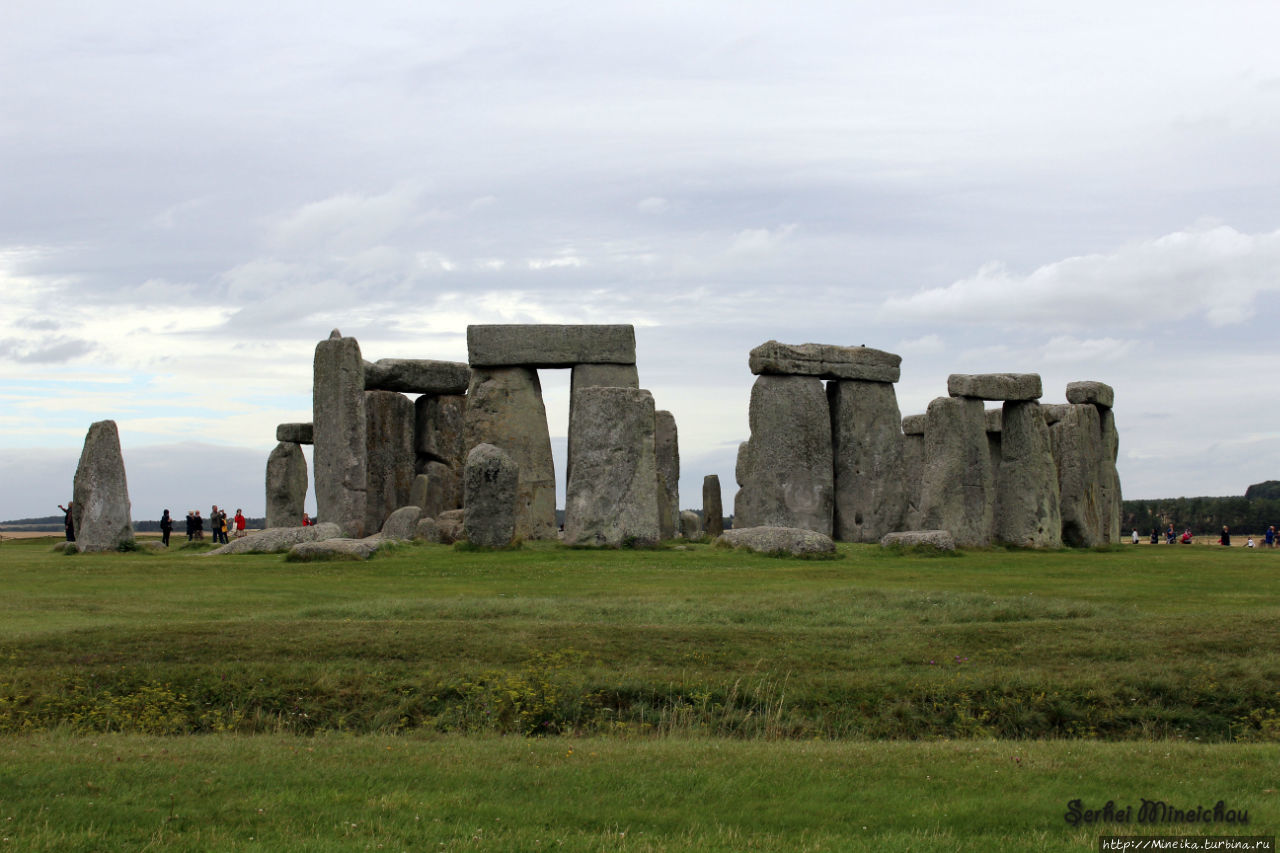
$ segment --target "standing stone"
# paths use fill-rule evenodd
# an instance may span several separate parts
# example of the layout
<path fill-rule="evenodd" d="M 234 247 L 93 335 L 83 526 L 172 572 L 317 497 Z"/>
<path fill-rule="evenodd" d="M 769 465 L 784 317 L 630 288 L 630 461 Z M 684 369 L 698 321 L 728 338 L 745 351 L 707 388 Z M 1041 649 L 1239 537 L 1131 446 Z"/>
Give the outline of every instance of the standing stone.
<path fill-rule="evenodd" d="M 426 461 L 435 460 L 460 470 L 465 462 L 466 451 L 464 447 L 466 400 L 463 395 L 430 395 L 424 394 L 415 401 L 414 447 L 420 466 L 424 466 Z"/>
<path fill-rule="evenodd" d="M 111 419 L 90 424 L 73 481 L 72 513 L 77 549 L 81 552 L 112 551 L 134 541 L 131 519 L 131 507 L 117 426 Z"/>
<path fill-rule="evenodd" d="M 473 448 L 468 455 L 464 470 L 464 529 L 467 540 L 473 545 L 502 548 L 510 545 L 515 537 L 517 494 L 519 477 L 518 466 L 509 454 L 490 444 L 482 443 Z"/>
<path fill-rule="evenodd" d="M 378 532 L 389 514 L 409 504 L 412 485 L 415 476 L 413 444 L 414 426 L 414 405 L 405 395 L 393 391 L 366 391 L 367 484 L 366 510 L 364 528 L 366 532 Z"/>
<path fill-rule="evenodd" d="M 456 469 L 441 462 L 430 460 L 420 467 L 421 472 L 415 480 L 424 480 L 422 487 L 422 505 L 425 515 L 438 518 L 440 514 L 447 511 L 461 509 L 463 504 L 462 468 Z"/>
<path fill-rule="evenodd" d="M 723 520 L 722 493 L 718 475 L 704 475 L 703 492 L 703 517 L 706 535 L 714 538 L 724 533 Z"/>
<path fill-rule="evenodd" d="M 1064 405 L 1055 409 L 1060 419 L 1050 427 L 1052 450 L 1058 473 L 1063 543 L 1073 547 L 1094 547 L 1105 543 L 1103 519 L 1103 499 L 1100 478 L 1104 453 L 1099 415 L 1096 407 L 1088 403 Z"/>
<path fill-rule="evenodd" d="M 388 516 L 378 534 L 382 539 L 403 540 L 409 540 L 415 537 L 418 523 L 422 517 L 421 508 L 417 506 L 406 506 L 397 509 Z"/>
<path fill-rule="evenodd" d="M 678 487 L 680 467 L 677 426 L 673 415 L 670 411 L 660 410 L 655 413 L 655 449 L 656 459 L 660 534 L 662 539 L 673 539 L 680 530 L 680 517 Z"/>
<path fill-rule="evenodd" d="M 571 471 L 573 454 L 572 450 L 575 432 L 573 411 L 574 407 L 574 399 L 578 390 L 588 387 L 614 387 L 639 388 L 637 368 L 635 364 L 602 364 L 584 363 L 574 365 L 571 372 L 569 425 L 567 438 L 566 483 Z"/>
<path fill-rule="evenodd" d="M 924 441 L 924 466 L 921 491 L 921 529 L 949 530 L 959 547 L 979 547 L 989 544 L 992 530 L 995 495 L 982 401 L 976 398 L 960 397 L 938 397 L 927 408 Z"/>
<path fill-rule="evenodd" d="M 553 539 L 557 536 L 555 478 L 549 433 L 539 380 L 535 369 L 520 367 L 495 367 L 491 368 L 473 368 L 467 396 L 464 445 L 470 448 L 482 443 L 492 444 L 508 453 L 518 466 L 519 476 L 515 538 L 520 540 Z"/>
<path fill-rule="evenodd" d="M 576 436 L 573 447 L 572 473 L 568 481 L 565 514 L 565 543 L 617 547 L 624 544 L 651 545 L 659 542 L 657 471 L 655 452 L 655 410 L 652 396 L 647 390 L 600 386 L 580 389 L 575 400 Z"/>
<path fill-rule="evenodd" d="M 836 380 L 828 383 L 827 392 L 830 414 L 834 468 L 834 539 L 851 542 L 878 542 L 887 533 L 901 529 L 906 511 L 907 493 L 903 468 L 903 435 L 901 431 L 901 417 L 892 383 L 854 380 Z"/>
<path fill-rule="evenodd" d="M 903 526 L 905 530 L 916 530 L 920 528 L 920 504 L 924 459 L 924 441 L 925 415 L 912 415 L 903 418 L 903 478 L 906 496 L 906 504 Z"/>
<path fill-rule="evenodd" d="M 1054 462 L 1048 427 L 1036 401 L 1009 401 L 1004 403 L 1001 421 L 1001 458 L 997 489 L 995 539 L 1009 544 L 1035 548 L 1059 548 L 1063 542 L 1057 470 Z"/>
<path fill-rule="evenodd" d="M 702 520 L 696 512 L 689 510 L 684 510 L 679 513 L 680 519 L 680 533 L 683 538 L 689 540 L 695 540 L 700 539 L 704 535 Z"/>
<path fill-rule="evenodd" d="M 1101 488 L 1103 532 L 1105 541 L 1112 544 L 1120 543 L 1123 539 L 1123 532 L 1121 528 L 1122 500 L 1120 481 L 1116 464 L 1118 458 L 1119 440 L 1112 408 L 1097 405 L 1100 423 L 1102 454 L 1099 479 Z"/>
<path fill-rule="evenodd" d="M 315 351 L 313 389 L 314 474 L 318 519 L 339 523 L 346 537 L 361 537 L 365 534 L 367 475 L 367 426 L 365 408 L 364 369 L 358 343 L 355 338 L 344 338 L 336 328 L 329 339 L 318 343 Z"/>
<path fill-rule="evenodd" d="M 815 377 L 800 376 L 760 375 L 753 386 L 749 411 L 751 434 L 744 469 L 745 482 L 735 499 L 734 528 L 765 526 L 799 528 L 831 536 L 834 495 L 831 418 L 822 381 Z"/>
<path fill-rule="evenodd" d="M 308 475 L 306 459 L 299 444 L 281 441 L 269 455 L 266 471 L 266 528 L 294 527 L 301 526 L 308 486 Z"/>
<path fill-rule="evenodd" d="M 999 495 L 1002 452 L 1002 410 L 997 408 L 985 411 L 986 434 L 993 478 L 994 494 Z"/>
<path fill-rule="evenodd" d="M 411 487 L 409 505 L 418 507 L 424 510 L 427 505 L 427 500 L 429 477 L 425 474 L 417 474 L 414 479 Z M 427 517 L 435 517 L 427 513 Z"/>

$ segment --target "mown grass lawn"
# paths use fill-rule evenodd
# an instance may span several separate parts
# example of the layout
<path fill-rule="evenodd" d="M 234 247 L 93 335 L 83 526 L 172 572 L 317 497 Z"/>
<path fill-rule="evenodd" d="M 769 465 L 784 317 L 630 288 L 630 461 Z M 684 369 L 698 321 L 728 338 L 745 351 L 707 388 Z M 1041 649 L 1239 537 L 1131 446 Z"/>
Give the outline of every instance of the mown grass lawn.
<path fill-rule="evenodd" d="M 686 550 L 597 552 L 538 545 L 512 552 L 476 553 L 435 546 L 408 547 L 368 562 L 290 563 L 277 556 L 207 557 L 193 551 L 68 556 L 51 553 L 52 539 L 0 544 L 0 748 L 4 753 L 0 816 L 13 849 L 466 849 L 1096 849 L 1097 826 L 1071 828 L 1063 819 L 1070 798 L 1090 807 L 1155 798 L 1249 810 L 1251 827 L 1217 827 L 1220 834 L 1275 831 L 1280 730 L 1280 551 L 1135 546 L 1104 552 L 976 551 L 952 558 L 888 555 L 871 546 L 843 546 L 839 561 L 778 560 L 696 545 Z"/>

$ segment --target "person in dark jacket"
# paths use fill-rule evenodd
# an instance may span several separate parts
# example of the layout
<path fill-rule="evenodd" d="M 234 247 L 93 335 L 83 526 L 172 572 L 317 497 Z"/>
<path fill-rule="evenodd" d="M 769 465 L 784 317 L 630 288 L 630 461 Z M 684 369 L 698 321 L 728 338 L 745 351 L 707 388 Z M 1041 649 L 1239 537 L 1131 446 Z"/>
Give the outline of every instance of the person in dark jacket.
<path fill-rule="evenodd" d="M 64 510 L 64 524 L 66 541 L 71 542 L 75 542 L 75 537 L 73 516 L 72 512 L 73 502 L 69 501 L 67 506 L 58 505 L 59 509 Z"/>
<path fill-rule="evenodd" d="M 162 534 L 162 539 L 164 546 L 168 547 L 171 533 L 173 525 L 169 510 L 165 508 L 160 523 Z"/>

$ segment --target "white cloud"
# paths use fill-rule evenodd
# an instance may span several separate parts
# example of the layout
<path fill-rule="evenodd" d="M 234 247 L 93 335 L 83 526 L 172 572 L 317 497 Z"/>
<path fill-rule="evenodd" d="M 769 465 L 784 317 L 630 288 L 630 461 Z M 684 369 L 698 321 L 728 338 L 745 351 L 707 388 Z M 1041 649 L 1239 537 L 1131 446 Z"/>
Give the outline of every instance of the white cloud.
<path fill-rule="evenodd" d="M 777 248 L 789 238 L 798 229 L 798 224 L 792 223 L 772 229 L 765 228 L 745 229 L 740 231 L 733 235 L 728 251 L 732 254 L 760 254 L 769 252 Z"/>
<path fill-rule="evenodd" d="M 1056 336 L 1046 343 L 1041 356 L 1045 362 L 1052 364 L 1100 363 L 1110 365 L 1121 359 L 1130 357 L 1137 345 L 1136 341 L 1113 338 L 1089 338 L 1083 339 L 1070 336 Z"/>
<path fill-rule="evenodd" d="M 897 352 L 911 355 L 926 355 L 938 353 L 946 349 L 941 337 L 937 333 L 931 333 L 917 338 L 900 341 L 897 345 Z"/>

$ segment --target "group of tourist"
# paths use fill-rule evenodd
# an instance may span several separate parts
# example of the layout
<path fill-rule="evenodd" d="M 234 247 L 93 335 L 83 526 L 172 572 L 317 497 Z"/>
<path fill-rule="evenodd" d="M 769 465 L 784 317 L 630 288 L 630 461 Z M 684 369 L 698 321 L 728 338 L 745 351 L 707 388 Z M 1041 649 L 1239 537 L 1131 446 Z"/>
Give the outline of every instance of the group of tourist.
<path fill-rule="evenodd" d="M 1185 528 L 1181 535 L 1176 534 L 1174 524 L 1169 524 L 1163 535 L 1165 544 L 1193 544 L 1194 538 L 1190 528 Z M 1270 525 L 1263 536 L 1263 547 L 1275 549 L 1280 542 L 1275 525 Z M 1231 533 L 1228 525 L 1223 525 L 1217 545 L 1231 546 Z M 1161 539 L 1161 533 L 1159 529 L 1153 529 L 1150 536 L 1150 543 L 1154 545 L 1159 544 Z M 1253 548 L 1259 546 L 1251 534 L 1247 539 L 1245 547 Z M 1132 533 L 1132 544 L 1139 544 L 1139 534 L 1135 528 Z"/>
<path fill-rule="evenodd" d="M 206 519 L 215 544 L 225 544 L 229 542 L 228 533 L 230 529 L 234 529 L 234 537 L 239 538 L 245 536 L 246 519 L 241 509 L 237 509 L 234 516 L 229 521 L 227 512 L 213 504 L 208 518 L 202 517 L 199 510 L 189 511 L 186 517 L 186 533 L 188 541 L 203 541 Z M 173 524 L 169 509 L 165 509 L 161 519 L 162 542 L 168 546 Z"/>

